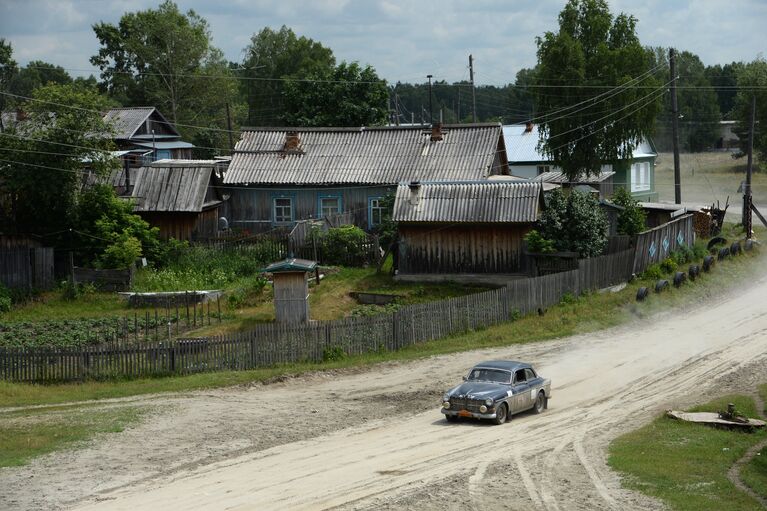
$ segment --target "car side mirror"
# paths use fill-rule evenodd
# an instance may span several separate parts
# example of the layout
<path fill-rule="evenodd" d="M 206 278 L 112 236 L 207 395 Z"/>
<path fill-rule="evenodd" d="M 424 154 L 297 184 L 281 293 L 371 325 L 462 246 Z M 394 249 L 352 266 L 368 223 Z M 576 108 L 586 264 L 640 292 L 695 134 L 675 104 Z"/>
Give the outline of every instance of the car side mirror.
<path fill-rule="evenodd" d="M 463 381 L 467 381 L 468 377 L 467 379 L 467 376 L 463 376 L 462 379 Z"/>

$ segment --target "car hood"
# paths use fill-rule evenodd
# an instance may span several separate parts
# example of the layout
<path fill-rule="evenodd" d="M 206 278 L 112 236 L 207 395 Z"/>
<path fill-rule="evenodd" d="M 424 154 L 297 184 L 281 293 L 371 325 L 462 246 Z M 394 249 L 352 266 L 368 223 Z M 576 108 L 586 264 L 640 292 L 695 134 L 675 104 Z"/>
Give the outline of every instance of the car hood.
<path fill-rule="evenodd" d="M 508 395 L 508 391 L 511 390 L 509 385 L 485 382 L 466 382 L 448 391 L 449 396 L 466 396 L 475 399 L 484 399 L 490 397 L 494 398 L 501 395 Z"/>

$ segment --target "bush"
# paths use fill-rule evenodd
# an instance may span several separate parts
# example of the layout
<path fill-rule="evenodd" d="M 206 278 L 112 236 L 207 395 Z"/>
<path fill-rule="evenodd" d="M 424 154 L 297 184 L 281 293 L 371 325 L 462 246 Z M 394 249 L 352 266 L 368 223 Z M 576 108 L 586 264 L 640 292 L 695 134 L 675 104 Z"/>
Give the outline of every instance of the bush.
<path fill-rule="evenodd" d="M 608 220 L 599 203 L 592 195 L 573 190 L 566 197 L 560 188 L 549 193 L 546 206 L 539 221 L 540 231 L 544 239 L 553 240 L 555 248 L 560 251 L 571 251 L 576 252 L 582 257 L 590 257 L 600 255 L 607 244 L 607 238 Z"/>
<path fill-rule="evenodd" d="M 334 264 L 354 266 L 358 266 L 367 262 L 367 235 L 361 228 L 351 225 L 334 228 L 329 229 L 322 237 L 322 246 L 326 264 Z"/>
<path fill-rule="evenodd" d="M 565 292 L 562 296 L 560 300 L 560 304 L 565 305 L 577 303 L 578 299 L 578 297 L 573 294 L 569 292 Z"/>
<path fill-rule="evenodd" d="M 12 303 L 11 294 L 9 289 L 0 282 L 0 313 L 10 311 Z"/>
<path fill-rule="evenodd" d="M 664 275 L 663 271 L 660 265 L 656 263 L 649 266 L 642 275 L 643 278 L 651 280 L 656 280 L 661 279 Z"/>
<path fill-rule="evenodd" d="M 103 268 L 122 269 L 130 267 L 142 254 L 142 247 L 141 243 L 137 238 L 130 236 L 126 236 L 110 245 L 105 249 L 103 254 L 98 258 L 97 266 Z"/>
<path fill-rule="evenodd" d="M 544 238 L 537 230 L 533 229 L 524 236 L 528 251 L 534 253 L 552 253 L 556 251 L 553 241 Z"/>
<path fill-rule="evenodd" d="M 325 347 L 323 350 L 323 361 L 327 362 L 334 361 L 340 361 L 346 359 L 347 355 L 342 346 L 335 346 Z"/>
<path fill-rule="evenodd" d="M 611 198 L 613 203 L 624 208 L 619 214 L 617 229 L 619 234 L 630 235 L 638 234 L 646 229 L 646 213 L 639 205 L 637 200 L 635 200 L 625 188 L 618 188 Z"/>
<path fill-rule="evenodd" d="M 692 249 L 685 245 L 680 247 L 675 251 L 671 253 L 670 257 L 680 266 L 695 260 L 695 255 Z"/>
<path fill-rule="evenodd" d="M 660 265 L 662 271 L 667 274 L 675 272 L 678 267 L 677 263 L 671 256 L 663 261 Z"/>

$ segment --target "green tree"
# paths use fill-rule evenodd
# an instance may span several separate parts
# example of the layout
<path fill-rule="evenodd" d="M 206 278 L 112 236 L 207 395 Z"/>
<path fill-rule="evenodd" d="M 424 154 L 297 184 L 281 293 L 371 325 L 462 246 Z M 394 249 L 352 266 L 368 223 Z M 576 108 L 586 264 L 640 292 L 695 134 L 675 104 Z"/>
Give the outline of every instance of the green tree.
<path fill-rule="evenodd" d="M 646 213 L 639 205 L 638 201 L 632 197 L 630 193 L 624 188 L 618 188 L 611 198 L 613 203 L 623 208 L 618 216 L 618 223 L 617 230 L 619 234 L 630 235 L 635 235 L 646 230 Z"/>
<path fill-rule="evenodd" d="M 723 118 L 730 119 L 735 102 L 735 98 L 737 93 L 737 78 L 738 74 L 744 65 L 742 62 L 733 62 L 729 64 L 721 65 L 707 66 L 705 70 L 705 75 L 709 82 L 715 89 L 720 111 Z"/>
<path fill-rule="evenodd" d="M 64 85 L 72 83 L 72 79 L 65 69 L 61 67 L 41 61 L 32 61 L 27 66 L 20 69 L 15 75 L 11 81 L 9 87 L 11 93 L 21 96 L 27 97 L 31 97 L 32 92 L 43 85 L 54 84 Z"/>
<path fill-rule="evenodd" d="M 245 57 L 238 72 L 243 79 L 240 84 L 241 92 L 246 99 L 247 107 L 247 124 L 251 126 L 278 126 L 282 121 L 281 115 L 283 104 L 283 79 L 290 77 L 303 78 L 312 73 L 330 72 L 335 67 L 335 59 L 332 50 L 313 40 L 303 36 L 299 37 L 289 28 L 283 25 L 278 31 L 266 27 L 251 37 L 251 43 L 244 49 Z"/>
<path fill-rule="evenodd" d="M 767 126 L 767 61 L 763 58 L 759 58 L 743 66 L 738 75 L 738 90 L 735 100 L 734 117 L 738 122 L 739 128 L 737 133 L 741 141 L 741 149 L 744 156 L 747 151 L 749 122 L 750 117 L 752 98 L 756 96 L 756 107 L 755 120 L 757 128 Z M 760 128 L 755 130 L 753 145 L 756 152 L 758 152 L 762 161 L 767 161 L 767 129 Z"/>
<path fill-rule="evenodd" d="M 548 194 L 546 206 L 539 221 L 539 231 L 542 237 L 546 240 L 552 241 L 557 251 L 569 251 L 576 252 L 582 257 L 593 257 L 601 254 L 607 243 L 608 219 L 600 207 L 598 200 L 591 195 L 573 190 L 567 196 L 561 189 L 557 189 Z"/>
<path fill-rule="evenodd" d="M 11 81 L 18 71 L 17 64 L 12 57 L 13 53 L 12 45 L 3 38 L 0 38 L 0 92 L 8 92 L 10 83 Z M 8 102 L 7 97 L 4 95 L 0 94 L 0 112 L 4 111 Z M 0 132 L 3 128 L 2 123 L 0 123 Z"/>
<path fill-rule="evenodd" d="M 281 117 L 284 123 L 291 126 L 354 126 L 377 125 L 385 123 L 388 116 L 388 92 L 385 82 L 379 78 L 372 66 L 360 67 L 357 62 L 349 64 L 344 62 L 331 70 L 318 71 L 308 74 L 305 79 L 288 80 L 284 86 L 284 112 Z"/>
<path fill-rule="evenodd" d="M 227 61 L 220 50 L 212 46 L 210 31 L 206 20 L 192 10 L 182 13 L 176 4 L 169 0 L 164 0 L 158 8 L 124 14 L 118 24 L 99 23 L 92 26 L 101 46 L 97 55 L 91 57 L 91 62 L 101 69 L 102 86 L 111 97 L 128 106 L 153 105 L 160 109 L 172 122 L 181 124 L 178 129 L 184 134 L 193 137 L 199 131 L 219 133 L 216 142 L 220 148 L 228 145 L 226 134 L 219 130 L 226 129 L 226 104 L 235 102 L 237 85 Z M 198 125 L 203 129 L 189 128 Z"/>
<path fill-rule="evenodd" d="M 70 84 L 66 85 L 48 85 L 40 87 L 32 93 L 33 100 L 20 105 L 27 115 L 26 120 L 0 134 L 0 189 L 7 200 L 0 201 L 4 205 L 0 214 L 4 231 L 44 235 L 65 232 L 45 240 L 60 245 L 68 241 L 68 230 L 72 225 L 77 194 L 81 185 L 83 162 L 88 161 L 95 172 L 102 175 L 108 173 L 118 162 L 107 153 L 113 148 L 109 130 L 99 113 L 106 105 L 107 101 L 91 88 Z"/>
<path fill-rule="evenodd" d="M 651 52 L 642 47 L 636 33 L 636 18 L 623 14 L 613 17 L 605 0 L 569 0 L 559 16 L 559 31 L 546 33 L 537 39 L 538 51 L 537 82 L 548 87 L 536 89 L 536 112 L 547 116 L 540 120 L 541 148 L 563 171 L 571 181 L 580 175 L 598 173 L 603 163 L 630 157 L 633 146 L 651 132 L 664 89 L 651 72 Z"/>

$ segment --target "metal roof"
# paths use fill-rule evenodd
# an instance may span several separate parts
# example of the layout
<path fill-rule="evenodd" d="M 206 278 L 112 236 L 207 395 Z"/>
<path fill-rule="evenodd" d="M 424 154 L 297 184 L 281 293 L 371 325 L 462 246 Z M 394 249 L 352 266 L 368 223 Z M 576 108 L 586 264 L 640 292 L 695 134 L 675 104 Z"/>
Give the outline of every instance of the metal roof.
<path fill-rule="evenodd" d="M 129 107 L 111 109 L 103 115 L 104 121 L 112 125 L 115 132 L 114 139 L 130 139 L 150 116 L 156 114 L 164 125 L 180 137 L 174 125 L 167 120 L 155 107 Z"/>
<path fill-rule="evenodd" d="M 572 181 L 567 178 L 563 172 L 559 171 L 543 172 L 532 180 L 550 183 L 562 184 L 569 183 L 585 184 L 594 183 L 600 183 L 605 181 L 616 174 L 614 171 L 602 171 L 597 175 L 586 176 L 582 175 Z"/>
<path fill-rule="evenodd" d="M 205 200 L 212 173 L 218 162 L 211 160 L 161 160 L 146 167 L 142 167 L 131 173 L 131 180 L 134 185 L 132 196 L 136 201 L 135 210 L 141 212 L 157 211 L 162 212 L 201 212 L 206 206 Z"/>
<path fill-rule="evenodd" d="M 500 124 L 446 125 L 442 127 L 443 139 L 438 141 L 431 141 L 431 128 L 427 126 L 405 127 L 317 128 L 285 128 L 243 129 L 225 179 L 225 184 L 321 184 L 395 184 L 404 180 L 473 180 L 485 178 L 493 172 L 494 158 L 502 143 Z M 284 151 L 288 132 L 296 132 L 300 141 L 297 149 Z M 502 165 L 506 167 L 506 160 L 501 157 Z"/>
<path fill-rule="evenodd" d="M 536 221 L 542 204 L 542 189 L 540 183 L 529 182 L 508 182 L 498 181 L 492 182 L 487 180 L 475 182 L 428 182 L 415 186 L 403 183 L 397 188 L 392 219 L 398 222 L 446 222 L 465 223 L 508 222 L 527 223 Z"/>
<path fill-rule="evenodd" d="M 515 371 L 519 369 L 527 368 L 531 368 L 531 364 L 516 361 L 506 360 L 493 360 L 476 364 L 474 367 L 477 368 L 477 367 L 495 369 L 500 369 L 510 371 Z"/>
<path fill-rule="evenodd" d="M 149 149 L 171 149 L 192 148 L 196 147 L 192 144 L 187 142 L 179 141 L 157 141 L 153 142 L 149 141 L 143 142 L 145 141 L 139 142 L 134 139 L 132 141 L 133 145 Z"/>
<path fill-rule="evenodd" d="M 502 130 L 509 164 L 522 163 L 551 163 L 550 158 L 544 154 L 538 149 L 539 137 L 538 125 L 533 124 L 531 132 L 526 132 L 526 124 L 516 124 L 514 125 L 504 125 Z M 655 157 L 657 154 L 649 140 L 646 139 L 639 143 L 632 153 L 632 158 Z"/>
<path fill-rule="evenodd" d="M 314 270 L 317 265 L 316 261 L 303 259 L 289 258 L 282 261 L 272 263 L 262 270 L 262 272 L 276 273 L 289 272 L 309 272 Z"/>

